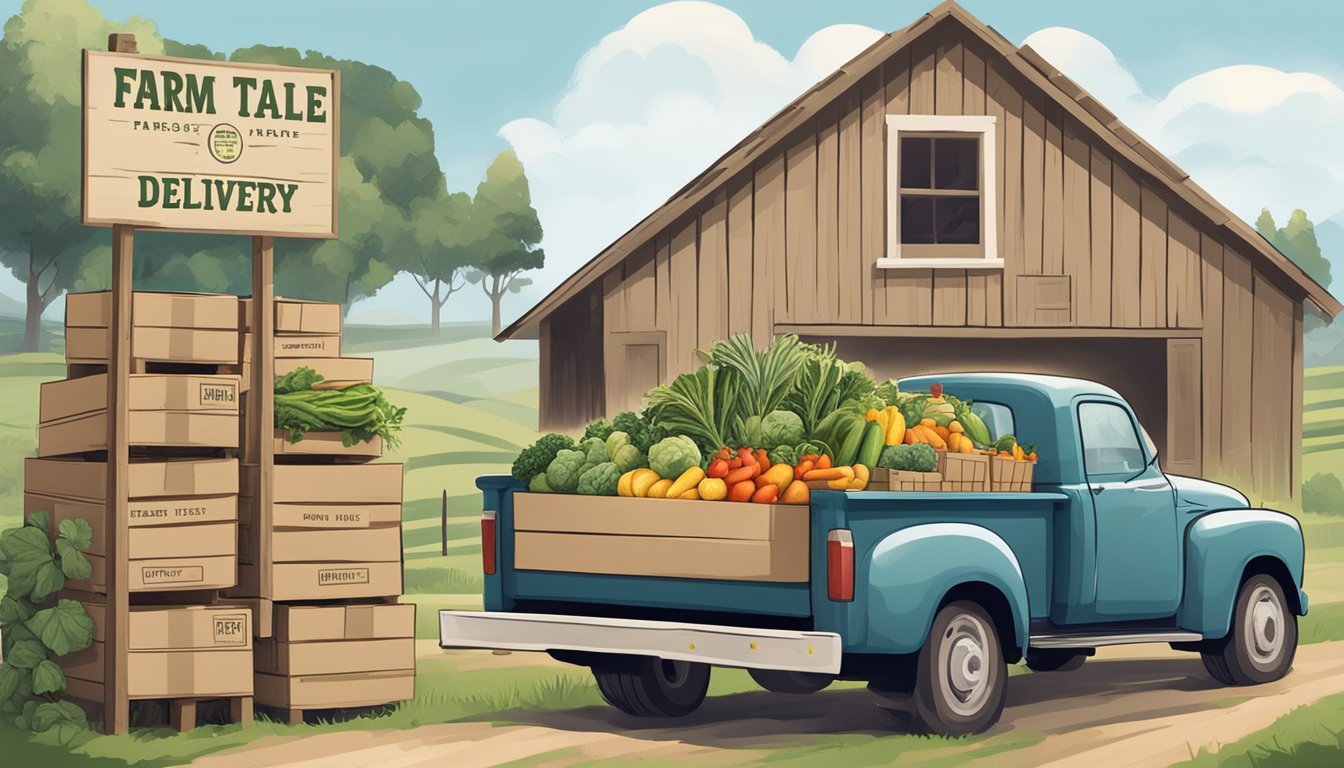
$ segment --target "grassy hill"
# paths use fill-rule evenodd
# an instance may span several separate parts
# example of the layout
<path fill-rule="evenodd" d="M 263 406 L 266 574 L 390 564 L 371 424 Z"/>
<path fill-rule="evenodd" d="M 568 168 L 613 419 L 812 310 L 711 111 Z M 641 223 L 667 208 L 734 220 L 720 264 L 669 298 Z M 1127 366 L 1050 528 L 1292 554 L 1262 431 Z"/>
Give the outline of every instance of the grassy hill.
<path fill-rule="evenodd" d="M 1307 368 L 1304 380 L 1303 477 L 1307 479 L 1318 473 L 1332 472 L 1344 479 L 1344 366 Z"/>

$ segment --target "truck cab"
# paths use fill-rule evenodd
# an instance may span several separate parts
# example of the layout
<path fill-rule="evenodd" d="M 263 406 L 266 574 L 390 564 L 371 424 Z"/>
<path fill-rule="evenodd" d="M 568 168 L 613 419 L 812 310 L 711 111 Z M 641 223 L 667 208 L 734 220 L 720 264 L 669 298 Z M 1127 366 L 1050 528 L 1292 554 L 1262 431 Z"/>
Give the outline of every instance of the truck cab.
<path fill-rule="evenodd" d="M 1289 671 L 1297 643 L 1296 618 L 1308 610 L 1302 584 L 1304 548 L 1300 527 L 1290 515 L 1251 507 L 1246 497 L 1228 486 L 1162 473 L 1158 452 L 1124 398 L 1106 386 L 1083 380 L 1011 373 L 976 373 L 902 379 L 901 391 L 928 391 L 936 383 L 968 400 L 995 437 L 1009 433 L 1039 449 L 1030 492 L 817 491 L 806 513 L 799 579 L 724 579 L 519 568 L 514 560 L 515 504 L 526 492 L 510 478 L 482 477 L 486 612 L 441 612 L 441 646 L 534 650 L 592 668 L 605 699 L 627 713 L 651 716 L 685 715 L 702 701 L 712 666 L 746 667 L 765 689 L 789 692 L 821 691 L 833 679 L 865 680 L 885 707 L 916 728 L 947 734 L 978 733 L 996 722 L 1002 709 L 1009 664 L 1020 660 L 1040 672 L 1074 669 L 1101 646 L 1152 641 L 1201 654 L 1209 674 L 1225 685 L 1249 685 L 1278 679 Z M 632 515 L 655 514 L 659 500 L 612 499 Z"/>

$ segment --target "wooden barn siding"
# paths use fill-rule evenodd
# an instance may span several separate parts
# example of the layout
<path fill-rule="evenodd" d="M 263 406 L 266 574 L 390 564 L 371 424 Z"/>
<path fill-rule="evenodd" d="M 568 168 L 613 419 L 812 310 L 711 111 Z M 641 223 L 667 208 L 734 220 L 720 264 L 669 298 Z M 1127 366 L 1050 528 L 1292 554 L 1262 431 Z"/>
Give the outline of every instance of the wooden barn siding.
<path fill-rule="evenodd" d="M 729 179 L 694 213 L 657 235 L 603 283 L 606 332 L 664 330 L 667 376 L 695 368 L 694 349 L 730 333 L 749 332 L 757 344 L 767 344 L 777 324 L 832 326 L 963 326 L 1175 330 L 1177 335 L 1199 339 L 1203 374 L 1200 411 L 1202 472 L 1237 483 L 1257 500 L 1296 499 L 1300 457 L 1287 464 L 1271 457 L 1287 454 L 1301 394 L 1290 369 L 1300 350 L 1301 307 L 1253 270 L 1249 256 L 1203 231 L 1200 217 L 1098 141 L 975 41 L 928 36 L 888 61 L 747 170 Z M 872 265 L 886 251 L 885 115 L 904 114 L 989 114 L 997 117 L 998 249 L 1006 264 L 1002 270 L 883 270 Z M 1048 312 L 1029 305 L 1041 280 L 1067 284 L 1068 309 Z"/>

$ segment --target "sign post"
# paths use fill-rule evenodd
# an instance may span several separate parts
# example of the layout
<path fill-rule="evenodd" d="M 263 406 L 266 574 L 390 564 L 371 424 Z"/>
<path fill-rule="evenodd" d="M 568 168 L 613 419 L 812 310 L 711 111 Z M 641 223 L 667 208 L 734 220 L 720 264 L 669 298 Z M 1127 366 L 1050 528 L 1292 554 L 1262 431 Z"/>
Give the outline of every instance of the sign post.
<path fill-rule="evenodd" d="M 106 51 L 84 51 L 82 222 L 88 226 L 113 226 L 113 245 L 108 373 L 107 539 L 107 618 L 103 684 L 103 728 L 109 734 L 126 733 L 129 727 L 128 669 L 130 598 L 128 586 L 128 499 L 129 455 L 127 390 L 130 376 L 133 287 L 133 241 L 136 228 L 247 235 L 253 239 L 251 433 L 257 458 L 256 523 L 263 532 L 271 530 L 273 440 L 274 237 L 335 238 L 337 233 L 337 161 L 339 154 L 339 73 L 334 71 L 138 55 L 133 35 L 112 34 Z M 261 536 L 260 559 L 270 561 L 270 536 Z M 250 712 L 237 712 L 236 721 L 250 721 Z M 263 589 L 271 572 L 262 568 Z"/>

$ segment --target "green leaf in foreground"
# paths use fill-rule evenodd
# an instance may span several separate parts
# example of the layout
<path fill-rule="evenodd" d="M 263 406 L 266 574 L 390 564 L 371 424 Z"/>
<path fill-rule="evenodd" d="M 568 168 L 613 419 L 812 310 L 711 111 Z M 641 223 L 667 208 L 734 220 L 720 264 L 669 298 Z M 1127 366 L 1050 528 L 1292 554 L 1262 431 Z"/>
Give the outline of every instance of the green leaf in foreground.
<path fill-rule="evenodd" d="M 6 661 L 0 665 L 0 711 L 16 714 L 22 711 L 23 703 L 32 693 L 32 678 L 30 670 L 17 667 Z"/>
<path fill-rule="evenodd" d="M 60 537 L 68 540 L 71 545 L 80 550 L 85 550 L 92 544 L 93 531 L 88 521 L 82 518 L 73 518 L 61 521 L 58 528 Z"/>
<path fill-rule="evenodd" d="M 64 585 L 65 578 L 60 568 L 53 559 L 39 565 L 34 575 L 34 584 L 30 591 L 33 602 L 41 603 L 62 589 Z"/>
<path fill-rule="evenodd" d="M 71 749 L 93 738 L 94 734 L 87 728 L 87 722 L 82 722 L 78 724 L 62 723 L 33 735 L 30 741 L 40 744 Z"/>
<path fill-rule="evenodd" d="M 0 539 L 0 545 L 10 562 L 12 567 L 48 561 L 52 558 L 49 537 L 42 528 L 26 526 L 21 528 L 8 529 Z"/>
<path fill-rule="evenodd" d="M 61 599 L 55 606 L 38 611 L 27 623 L 28 628 L 53 652 L 60 656 L 86 648 L 91 644 L 94 634 L 94 624 L 81 604 L 73 600 Z"/>
<path fill-rule="evenodd" d="M 32 687 L 35 694 L 42 694 L 51 693 L 58 694 L 64 692 L 66 685 L 66 680 L 62 670 L 55 662 L 46 659 L 38 663 L 32 672 Z"/>
<path fill-rule="evenodd" d="M 17 599 L 11 595 L 7 594 L 0 598 L 0 625 L 7 625 L 27 621 L 33 615 L 33 609 L 27 601 Z"/>
<path fill-rule="evenodd" d="M 50 536 L 50 520 L 49 513 L 45 510 L 39 510 L 27 516 L 25 522 L 25 526 L 37 529 L 45 536 Z"/>
<path fill-rule="evenodd" d="M 46 651 L 38 640 L 30 639 L 24 639 L 14 644 L 6 657 L 4 663 L 24 670 L 32 670 L 38 663 L 46 658 Z"/>
<path fill-rule="evenodd" d="M 92 565 L 85 555 L 73 544 L 65 538 L 57 538 L 56 547 L 60 560 L 61 570 L 65 578 L 80 581 L 88 581 L 92 575 Z"/>
<path fill-rule="evenodd" d="M 86 727 L 87 723 L 83 710 L 71 701 L 44 702 L 35 709 L 32 718 L 32 726 L 35 731 L 45 731 L 62 725 L 73 726 L 81 729 Z"/>

